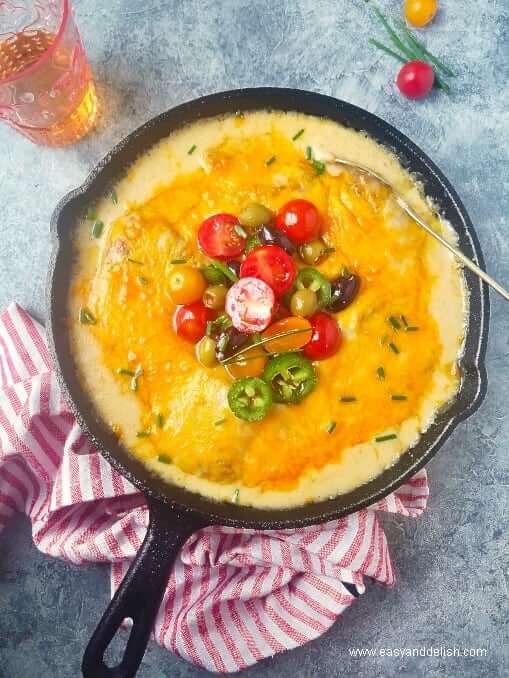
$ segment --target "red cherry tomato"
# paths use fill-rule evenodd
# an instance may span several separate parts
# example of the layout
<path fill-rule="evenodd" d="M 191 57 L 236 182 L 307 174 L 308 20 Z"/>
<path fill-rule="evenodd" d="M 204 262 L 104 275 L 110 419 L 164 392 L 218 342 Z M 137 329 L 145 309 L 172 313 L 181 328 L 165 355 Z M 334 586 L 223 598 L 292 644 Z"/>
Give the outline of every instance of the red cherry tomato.
<path fill-rule="evenodd" d="M 295 199 L 285 204 L 279 211 L 276 217 L 276 224 L 277 228 L 287 235 L 293 243 L 300 245 L 315 239 L 321 235 L 321 218 L 317 208 L 313 203 L 303 199 Z"/>
<path fill-rule="evenodd" d="M 281 296 L 291 288 L 295 279 L 297 272 L 296 266 L 293 260 L 283 248 L 273 245 L 258 247 L 250 252 L 241 264 L 240 271 L 241 278 L 246 277 L 252 277 L 260 279 L 267 283 L 272 289 L 277 296 Z"/>
<path fill-rule="evenodd" d="M 203 221 L 198 230 L 198 241 L 201 248 L 209 257 L 220 259 L 227 259 L 240 255 L 244 249 L 247 240 L 236 229 L 239 225 L 238 219 L 233 214 L 221 213 L 212 216 Z"/>
<path fill-rule="evenodd" d="M 322 360 L 330 357 L 338 351 L 342 342 L 342 334 L 336 321 L 332 316 L 324 312 L 318 312 L 309 318 L 312 328 L 312 335 L 308 344 L 304 347 L 303 352 L 310 360 Z"/>
<path fill-rule="evenodd" d="M 230 317 L 235 328 L 241 332 L 248 334 L 265 330 L 271 322 L 275 302 L 274 293 L 270 286 L 261 279 L 254 277 L 243 277 L 230 288 L 226 296 L 225 310 Z"/>
<path fill-rule="evenodd" d="M 173 318 L 174 328 L 178 336 L 187 341 L 195 343 L 201 339 L 205 335 L 207 322 L 213 320 L 216 315 L 213 310 L 207 308 L 200 302 L 193 302 L 195 303 L 177 307 Z"/>
<path fill-rule="evenodd" d="M 406 63 L 399 72 L 397 78 L 397 86 L 404 96 L 414 99 L 426 96 L 431 90 L 433 86 L 435 77 L 434 72 L 431 66 L 425 62 L 416 60 Z"/>

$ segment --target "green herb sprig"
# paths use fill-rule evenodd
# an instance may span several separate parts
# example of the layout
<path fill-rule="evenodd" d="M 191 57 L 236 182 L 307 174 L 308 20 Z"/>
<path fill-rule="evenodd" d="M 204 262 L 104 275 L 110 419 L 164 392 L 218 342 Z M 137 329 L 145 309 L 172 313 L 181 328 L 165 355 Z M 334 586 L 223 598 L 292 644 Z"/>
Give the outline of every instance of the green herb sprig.
<path fill-rule="evenodd" d="M 423 42 L 417 38 L 415 34 L 409 30 L 405 23 L 399 19 L 394 19 L 394 24 L 400 32 L 399 34 L 390 24 L 388 20 L 376 5 L 371 2 L 375 14 L 381 23 L 387 33 L 393 48 L 387 46 L 374 38 L 369 38 L 369 43 L 373 46 L 396 59 L 402 63 L 417 60 L 426 62 L 434 66 L 435 74 L 434 86 L 439 89 L 447 93 L 451 90 L 444 77 L 454 77 L 455 75 L 451 68 L 440 59 L 427 50 Z"/>

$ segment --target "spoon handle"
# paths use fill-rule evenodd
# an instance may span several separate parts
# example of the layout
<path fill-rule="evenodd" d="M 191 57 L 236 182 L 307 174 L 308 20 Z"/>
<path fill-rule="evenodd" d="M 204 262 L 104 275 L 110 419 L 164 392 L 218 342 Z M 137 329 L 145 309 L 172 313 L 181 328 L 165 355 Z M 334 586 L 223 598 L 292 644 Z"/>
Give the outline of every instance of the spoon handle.
<path fill-rule="evenodd" d="M 445 247 L 470 270 L 502 296 L 505 300 L 509 301 L 509 292 L 465 255 L 456 247 L 449 242 L 438 233 L 428 224 L 420 218 L 418 214 L 411 208 L 391 184 L 382 176 L 364 165 L 352 162 L 341 158 L 335 157 L 334 162 L 354 168 L 364 173 L 372 176 L 392 190 L 399 206 L 418 224 L 429 234 L 441 243 Z"/>
<path fill-rule="evenodd" d="M 400 207 L 416 222 L 428 233 L 437 240 L 445 247 L 470 270 L 501 295 L 505 299 L 509 302 L 509 292 L 495 280 L 472 261 L 456 247 L 449 242 L 441 235 L 437 232 L 417 215 L 411 207 L 395 192 L 396 200 Z"/>

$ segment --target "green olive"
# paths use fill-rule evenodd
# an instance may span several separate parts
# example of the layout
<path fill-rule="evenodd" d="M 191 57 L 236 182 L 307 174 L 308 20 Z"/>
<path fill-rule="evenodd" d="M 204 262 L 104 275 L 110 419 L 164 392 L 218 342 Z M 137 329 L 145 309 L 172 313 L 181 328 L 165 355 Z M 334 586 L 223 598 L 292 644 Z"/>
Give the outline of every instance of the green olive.
<path fill-rule="evenodd" d="M 216 352 L 216 343 L 212 338 L 205 336 L 196 344 L 196 356 L 198 360 L 202 365 L 206 367 L 210 367 L 217 363 Z"/>
<path fill-rule="evenodd" d="M 257 203 L 250 203 L 241 210 L 238 216 L 239 223 L 244 226 L 250 229 L 255 229 L 265 224 L 269 224 L 272 219 L 273 214 L 268 208 L 261 204 Z"/>
<path fill-rule="evenodd" d="M 318 301 L 316 293 L 310 289 L 302 289 L 297 291 L 292 295 L 290 303 L 290 309 L 293 315 L 296 316 L 306 317 L 311 315 L 318 309 Z"/>
<path fill-rule="evenodd" d="M 299 247 L 299 254 L 301 258 L 306 264 L 311 265 L 315 264 L 323 257 L 326 246 L 324 242 L 320 239 L 316 239 L 309 242 Z"/>
<path fill-rule="evenodd" d="M 214 285 L 206 288 L 205 292 L 203 294 L 203 302 L 206 307 L 211 309 L 218 310 L 224 308 L 225 300 L 227 292 L 227 287 L 223 285 Z"/>

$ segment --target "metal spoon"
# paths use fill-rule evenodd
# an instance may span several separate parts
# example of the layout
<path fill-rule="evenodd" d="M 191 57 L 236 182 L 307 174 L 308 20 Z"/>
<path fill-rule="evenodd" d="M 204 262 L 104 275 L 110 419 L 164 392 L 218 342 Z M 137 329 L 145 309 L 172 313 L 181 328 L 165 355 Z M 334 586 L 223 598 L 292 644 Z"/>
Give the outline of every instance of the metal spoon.
<path fill-rule="evenodd" d="M 418 214 L 410 207 L 398 192 L 395 187 L 375 171 L 361 164 L 336 157 L 334 157 L 333 162 L 354 168 L 377 179 L 381 183 L 391 189 L 395 196 L 396 201 L 401 208 L 418 224 L 428 233 L 444 246 L 460 261 L 469 269 L 495 290 L 504 298 L 509 302 L 509 292 L 465 255 L 457 248 L 439 234 L 428 224 L 420 218 Z"/>

